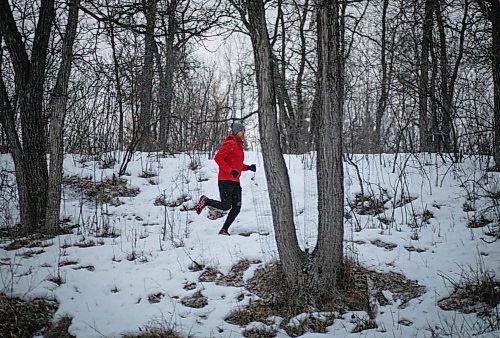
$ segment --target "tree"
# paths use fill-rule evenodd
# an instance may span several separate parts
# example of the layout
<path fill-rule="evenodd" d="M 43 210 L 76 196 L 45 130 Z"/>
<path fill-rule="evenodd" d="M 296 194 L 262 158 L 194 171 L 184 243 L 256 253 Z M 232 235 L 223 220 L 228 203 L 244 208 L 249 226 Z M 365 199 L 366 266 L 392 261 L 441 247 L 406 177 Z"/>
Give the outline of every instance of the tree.
<path fill-rule="evenodd" d="M 301 297 L 307 298 L 312 296 L 312 302 L 329 300 L 336 296 L 336 288 L 343 261 L 343 169 L 342 150 L 343 86 L 342 21 L 339 2 L 335 0 L 321 1 L 317 6 L 318 62 L 318 119 L 316 141 L 318 155 L 317 159 L 318 177 L 318 207 L 319 215 L 318 242 L 312 253 L 302 251 L 298 244 L 293 218 L 293 210 L 289 178 L 279 141 L 276 114 L 276 103 L 272 54 L 267 27 L 263 1 L 248 1 L 245 8 L 232 1 L 236 8 L 240 11 L 241 17 L 249 32 L 253 48 L 259 100 L 259 129 L 274 226 L 281 267 L 288 286 Z M 246 13 L 249 18 L 246 22 Z"/>
<path fill-rule="evenodd" d="M 381 138 L 382 120 L 387 104 L 389 97 L 389 90 L 390 76 L 387 63 L 387 14 L 387 10 L 389 2 L 388 0 L 383 0 L 383 4 L 381 28 L 381 73 L 382 71 L 380 94 L 378 101 L 375 119 L 375 127 L 373 147 L 375 152 L 380 153 L 382 150 Z M 392 64 L 388 67 L 392 68 Z"/>
<path fill-rule="evenodd" d="M 468 13 L 469 1 L 465 0 L 464 3 L 463 17 L 460 30 L 459 44 L 455 64 L 451 68 L 449 64 L 449 56 L 443 11 L 440 2 L 436 0 L 435 7 L 435 13 L 439 34 L 439 45 L 440 49 L 439 58 L 441 79 L 440 80 L 440 105 L 441 117 L 439 125 L 434 126 L 434 129 L 438 129 L 438 135 L 435 140 L 437 150 L 443 150 L 448 153 L 453 151 L 456 155 L 458 151 L 457 139 L 454 132 L 453 123 L 454 114 L 453 111 L 453 103 L 455 88 L 459 67 L 463 58 L 465 34 L 467 26 L 466 21 Z"/>
<path fill-rule="evenodd" d="M 168 2 L 167 13 L 167 23 L 162 16 L 162 21 L 165 32 L 165 44 L 164 48 L 166 61 L 165 63 L 165 67 L 162 66 L 160 55 L 160 51 L 157 50 L 159 75 L 160 79 L 159 83 L 160 89 L 160 103 L 159 134 L 159 143 L 160 149 L 166 150 L 168 143 L 168 136 L 170 129 L 170 117 L 173 98 L 174 80 L 174 76 L 176 65 L 175 45 L 174 44 L 178 26 L 176 15 L 178 4 L 178 0 L 171 0 Z"/>
<path fill-rule="evenodd" d="M 115 24 L 112 22 L 110 22 L 108 32 L 109 30 L 109 35 L 112 53 L 113 65 L 113 73 L 115 81 L 116 93 L 116 98 L 118 106 L 119 121 L 118 124 L 118 148 L 123 151 L 124 143 L 124 119 L 123 96 L 122 83 L 120 77 L 120 71 L 118 55 L 116 44 L 115 31 Z"/>
<path fill-rule="evenodd" d="M 422 28 L 421 50 L 419 68 L 420 73 L 419 80 L 419 115 L 420 147 L 420 151 L 431 151 L 432 138 L 429 130 L 430 126 L 428 110 L 428 105 L 430 92 L 429 87 L 429 72 L 430 68 L 429 59 L 432 41 L 433 16 L 434 14 L 434 0 L 425 0 L 424 17 Z"/>
<path fill-rule="evenodd" d="M 28 53 L 27 48 L 19 31 L 8 1 L 0 1 L 0 33 L 5 40 L 11 63 L 14 70 L 15 94 L 9 95 L 1 67 L 0 88 L 0 121 L 6 134 L 9 146 L 15 166 L 20 208 L 21 225 L 24 232 L 32 232 L 38 230 L 45 225 L 47 206 L 48 177 L 47 162 L 45 152 L 46 141 L 45 132 L 45 122 L 42 111 L 43 93 L 49 39 L 55 16 L 54 0 L 41 1 L 31 53 Z M 19 113 L 21 128 L 21 136 L 16 127 L 16 117 Z"/>
<path fill-rule="evenodd" d="M 264 165 L 269 192 L 273 222 L 275 229 L 276 239 L 283 272 L 288 283 L 291 287 L 298 290 L 305 286 L 300 273 L 303 262 L 303 256 L 298 244 L 293 218 L 293 210 L 289 176 L 280 146 L 277 122 L 276 100 L 274 83 L 272 54 L 265 16 L 265 11 L 263 1 L 246 1 L 246 8 L 249 20 L 245 19 L 245 8 L 233 2 L 236 8 L 240 11 L 241 17 L 249 32 L 254 52 L 254 59 L 258 92 L 259 129 Z"/>
<path fill-rule="evenodd" d="M 494 90 L 494 103 L 493 107 L 494 115 L 494 129 L 493 152 L 495 163 L 495 167 L 500 171 L 500 0 L 477 0 L 476 1 L 486 18 L 491 22 L 492 46 L 491 53 L 492 51 L 492 67 Z"/>
<path fill-rule="evenodd" d="M 152 112 L 153 87 L 154 65 L 154 54 L 155 48 L 154 33 L 156 25 L 156 20 L 157 0 L 142 0 L 142 2 L 146 19 L 146 24 L 144 48 L 144 55 L 141 80 L 140 92 L 141 108 L 139 128 L 139 135 L 140 141 L 139 145 L 142 150 L 151 150 L 151 143 L 152 139 L 151 134 L 151 126 L 153 125 Z"/>
<path fill-rule="evenodd" d="M 343 131 L 344 75 L 343 35 L 343 21 L 339 0 L 325 0 L 319 2 L 317 10 L 318 62 L 318 88 L 319 92 L 318 117 L 318 128 L 316 140 L 317 160 L 318 202 L 318 241 L 314 250 L 310 286 L 314 290 L 318 290 L 320 298 L 330 299 L 336 295 L 337 289 L 337 283 L 343 264 L 343 239 L 344 209 L 343 145 L 342 139 Z"/>
<path fill-rule="evenodd" d="M 65 119 L 68 96 L 68 88 L 73 57 L 73 46 L 75 39 L 77 30 L 79 6 L 80 0 L 71 0 L 65 34 L 62 47 L 62 58 L 57 77 L 56 83 L 51 95 L 51 99 L 49 104 L 51 116 L 49 128 L 49 144 L 50 158 L 49 183 L 46 226 L 47 232 L 52 232 L 59 226 L 59 222 L 64 153 L 63 155 L 63 128 Z"/>

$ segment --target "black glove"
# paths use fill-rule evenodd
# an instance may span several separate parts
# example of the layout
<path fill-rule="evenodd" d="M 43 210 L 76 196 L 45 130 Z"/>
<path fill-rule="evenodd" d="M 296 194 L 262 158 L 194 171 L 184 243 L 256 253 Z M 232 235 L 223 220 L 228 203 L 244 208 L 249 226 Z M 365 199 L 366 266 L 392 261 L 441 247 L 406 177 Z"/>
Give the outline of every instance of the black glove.
<path fill-rule="evenodd" d="M 239 173 L 238 172 L 238 171 L 234 169 L 232 170 L 231 170 L 230 174 L 235 178 L 237 177 Z"/>
<path fill-rule="evenodd" d="M 247 168 L 249 171 L 256 172 L 256 165 L 254 164 L 252 164 L 247 167 Z"/>

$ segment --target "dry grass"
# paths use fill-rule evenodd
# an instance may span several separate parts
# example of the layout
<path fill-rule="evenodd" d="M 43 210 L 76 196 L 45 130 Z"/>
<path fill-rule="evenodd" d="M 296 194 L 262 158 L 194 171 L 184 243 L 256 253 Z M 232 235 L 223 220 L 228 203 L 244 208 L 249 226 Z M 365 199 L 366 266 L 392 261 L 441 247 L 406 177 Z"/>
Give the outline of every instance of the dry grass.
<path fill-rule="evenodd" d="M 2 248 L 8 251 L 15 250 L 22 248 L 43 248 L 51 246 L 54 244 L 53 241 L 54 237 L 58 235 L 68 234 L 72 233 L 72 227 L 64 228 L 59 228 L 55 233 L 51 234 L 45 234 L 37 233 L 31 234 L 27 236 L 24 236 L 19 232 L 23 230 L 19 227 L 10 229 L 10 232 L 2 232 L 1 238 L 5 239 L 6 244 Z"/>
<path fill-rule="evenodd" d="M 43 299 L 37 299 L 30 301 L 25 301 L 18 298 L 10 298 L 3 294 L 0 294 L 0 337 L 31 337 L 42 329 L 47 328 L 42 332 L 45 337 L 49 338 L 62 337 L 62 338 L 73 337 L 68 333 L 68 329 L 71 323 L 71 319 L 66 316 L 51 326 L 52 318 L 58 307 L 56 302 Z"/>
<path fill-rule="evenodd" d="M 173 329 L 151 328 L 146 328 L 142 330 L 144 331 L 143 332 L 137 333 L 131 333 L 125 334 L 120 337 L 124 338 L 181 338 Z"/>
<path fill-rule="evenodd" d="M 378 273 L 346 261 L 339 292 L 339 297 L 334 301 L 313 305 L 290 291 L 283 282 L 283 276 L 278 265 L 274 265 L 264 269 L 257 270 L 253 278 L 246 283 L 246 288 L 251 292 L 259 296 L 259 300 L 239 308 L 231 313 L 225 320 L 230 323 L 245 326 L 252 322 L 260 322 L 270 327 L 274 324 L 269 319 L 275 315 L 284 319 L 279 326 L 291 336 L 299 336 L 307 332 L 326 332 L 327 327 L 332 325 L 335 319 L 342 313 L 349 311 L 365 311 L 369 314 L 373 312 L 370 303 L 367 280 L 371 279 L 375 293 L 378 304 L 387 304 L 399 300 L 403 308 L 410 300 L 423 294 L 424 288 L 398 274 L 392 273 Z M 358 318 L 355 328 L 356 332 L 376 327 L 375 321 L 371 318 Z M 254 329 L 245 332 L 247 337 L 257 337 L 261 334 L 266 337 L 271 337 L 275 335 L 274 330 L 265 330 L 261 333 Z M 394 299 L 386 299 L 383 294 L 384 289 L 392 292 Z M 299 314 L 301 319 L 297 320 Z"/>
<path fill-rule="evenodd" d="M 143 328 L 139 328 L 139 332 L 129 332 L 121 335 L 122 338 L 182 338 L 174 329 L 170 322 L 163 320 L 156 320 L 151 322 Z"/>
<path fill-rule="evenodd" d="M 471 313 L 476 313 L 479 319 L 477 326 L 480 330 L 476 333 L 485 333 L 495 331 L 500 329 L 500 314 L 497 307 L 500 303 L 500 281 L 495 280 L 495 275 L 484 267 L 484 263 L 480 261 L 477 268 L 473 269 L 469 267 L 469 271 L 463 271 L 458 282 L 445 275 L 440 275 L 446 280 L 451 283 L 454 289 L 450 296 L 438 301 L 438 306 L 444 310 L 456 311 L 468 314 Z"/>
<path fill-rule="evenodd" d="M 383 213 L 385 209 L 384 206 L 385 201 L 375 198 L 374 196 L 368 195 L 356 194 L 354 201 L 349 202 L 350 207 L 357 213 L 360 215 L 377 215 Z"/>
<path fill-rule="evenodd" d="M 192 295 L 188 297 L 184 297 L 181 301 L 182 304 L 187 307 L 194 308 L 202 308 L 208 305 L 208 301 L 206 297 L 202 295 L 201 291 L 197 291 Z"/>
<path fill-rule="evenodd" d="M 96 200 L 102 203 L 109 203 L 115 205 L 120 203 L 117 197 L 134 197 L 139 194 L 140 190 L 137 188 L 128 187 L 127 181 L 121 178 L 117 178 L 114 174 L 112 178 L 101 182 L 95 182 L 90 178 L 76 176 L 64 177 L 64 183 L 76 189 L 82 190 L 89 200 Z"/>
<path fill-rule="evenodd" d="M 455 285 L 453 293 L 450 296 L 439 301 L 438 304 L 443 310 L 454 310 L 465 313 L 479 312 L 485 309 L 485 305 L 493 309 L 500 303 L 500 281 L 496 281 L 490 276 L 483 276 L 483 278 L 479 280 L 469 280 L 459 284 Z"/>
<path fill-rule="evenodd" d="M 68 331 L 72 321 L 71 317 L 65 316 L 52 325 L 48 330 L 44 332 L 44 338 L 73 338 L 76 336 L 70 335 Z"/>
<path fill-rule="evenodd" d="M 493 221 L 485 217 L 483 216 L 485 215 L 480 215 L 479 217 L 475 217 L 470 220 L 468 224 L 468 227 L 471 228 L 479 228 L 484 227 L 488 225 L 493 222 Z"/>

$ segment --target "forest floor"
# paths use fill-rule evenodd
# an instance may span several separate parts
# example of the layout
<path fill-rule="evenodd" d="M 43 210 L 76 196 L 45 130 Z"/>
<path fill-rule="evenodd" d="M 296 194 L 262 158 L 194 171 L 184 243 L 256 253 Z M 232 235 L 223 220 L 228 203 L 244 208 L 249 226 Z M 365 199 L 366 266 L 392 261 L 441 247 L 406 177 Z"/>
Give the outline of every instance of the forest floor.
<path fill-rule="evenodd" d="M 284 288 L 278 266 L 276 245 L 261 154 L 247 151 L 246 163 L 257 163 L 257 173 L 245 172 L 242 177 L 243 201 L 241 213 L 231 228 L 229 237 L 216 235 L 225 218 L 214 219 L 208 210 L 197 216 L 192 208 L 202 194 L 217 198 L 217 166 L 203 154 L 182 154 L 166 157 L 156 154 L 139 153 L 135 155 L 125 176 L 117 178 L 119 153 L 110 153 L 97 158 L 67 155 L 65 162 L 65 188 L 62 207 L 64 233 L 51 238 L 38 235 L 20 238 L 15 236 L 12 228 L 2 228 L 0 246 L 0 335 L 8 337 L 40 336 L 53 337 L 415 337 L 500 337 L 500 174 L 486 170 L 490 163 L 487 157 L 469 157 L 459 164 L 433 154 L 352 155 L 345 164 L 344 268 L 340 285 L 340 296 L 333 302 L 315 305 L 299 299 Z M 304 250 L 313 251 L 317 238 L 317 198 L 314 153 L 302 156 L 286 156 L 291 185 L 298 244 Z M 0 221 L 5 224 L 16 220 L 15 199 L 10 198 L 15 177 L 10 157 L 3 154 L 0 158 L 3 180 Z"/>

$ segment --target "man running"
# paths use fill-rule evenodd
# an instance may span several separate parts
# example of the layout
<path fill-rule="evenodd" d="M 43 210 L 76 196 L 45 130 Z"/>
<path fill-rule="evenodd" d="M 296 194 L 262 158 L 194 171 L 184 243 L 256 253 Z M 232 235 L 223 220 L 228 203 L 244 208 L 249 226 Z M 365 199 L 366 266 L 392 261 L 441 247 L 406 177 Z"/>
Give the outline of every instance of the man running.
<path fill-rule="evenodd" d="M 232 133 L 226 138 L 214 158 L 219 167 L 218 180 L 218 184 L 221 201 L 215 200 L 202 195 L 198 203 L 195 207 L 195 210 L 199 215 L 205 206 L 210 206 L 221 210 L 230 211 L 222 227 L 219 232 L 219 235 L 224 235 L 229 236 L 228 230 L 231 225 L 239 213 L 241 208 L 242 192 L 239 180 L 242 172 L 249 170 L 255 172 L 257 168 L 255 164 L 248 165 L 244 164 L 243 140 L 245 133 L 245 127 L 241 123 L 233 122 L 231 129 Z"/>

